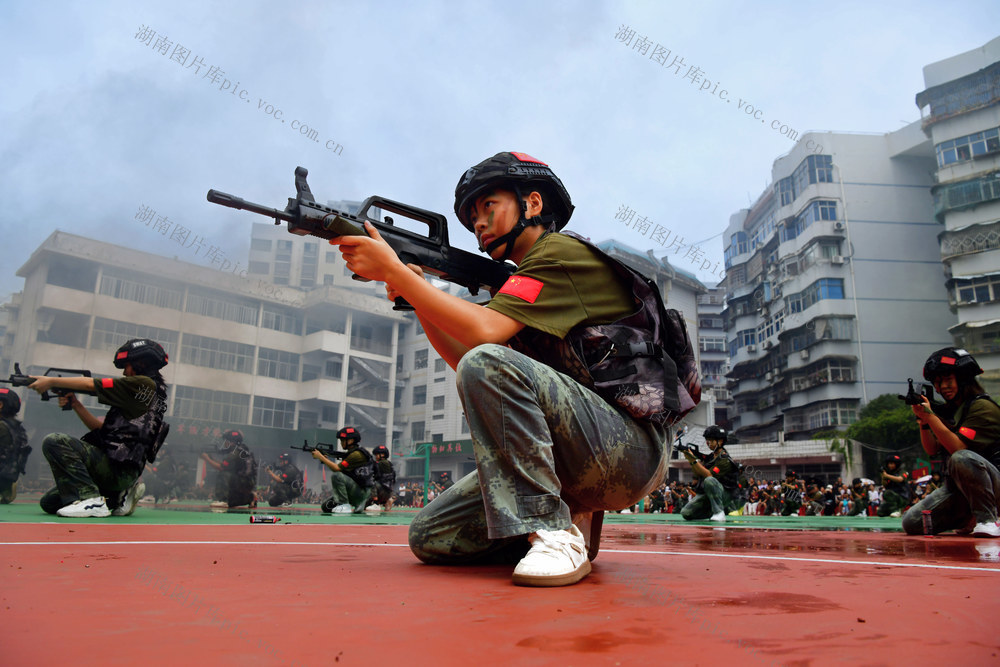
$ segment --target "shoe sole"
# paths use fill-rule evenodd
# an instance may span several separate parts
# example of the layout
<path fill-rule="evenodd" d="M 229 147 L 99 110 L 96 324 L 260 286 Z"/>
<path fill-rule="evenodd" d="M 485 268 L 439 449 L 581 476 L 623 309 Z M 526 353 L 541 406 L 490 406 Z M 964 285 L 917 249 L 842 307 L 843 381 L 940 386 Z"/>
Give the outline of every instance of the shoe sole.
<path fill-rule="evenodd" d="M 586 559 L 572 572 L 554 576 L 514 574 L 512 580 L 515 585 L 534 587 L 557 587 L 575 584 L 591 572 L 591 567 L 590 560 Z"/>

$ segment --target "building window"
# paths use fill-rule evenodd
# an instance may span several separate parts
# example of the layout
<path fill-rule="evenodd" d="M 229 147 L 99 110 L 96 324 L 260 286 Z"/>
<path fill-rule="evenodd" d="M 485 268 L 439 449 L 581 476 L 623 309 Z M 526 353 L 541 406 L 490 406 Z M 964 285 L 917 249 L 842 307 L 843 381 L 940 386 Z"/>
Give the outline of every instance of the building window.
<path fill-rule="evenodd" d="M 987 130 L 940 143 L 936 147 L 938 166 L 942 167 L 995 153 L 1000 152 L 1000 128 L 992 128 Z"/>
<path fill-rule="evenodd" d="M 183 299 L 183 290 L 145 281 L 138 276 L 106 268 L 101 278 L 99 293 L 111 297 L 159 307 L 181 310 Z"/>
<path fill-rule="evenodd" d="M 272 241 L 267 239 L 253 238 L 251 241 L 250 248 L 251 250 L 260 251 L 270 252 L 272 248 Z"/>
<path fill-rule="evenodd" d="M 295 402 L 282 399 L 262 396 L 256 396 L 254 399 L 252 425 L 286 429 L 293 429 Z"/>
<path fill-rule="evenodd" d="M 414 357 L 414 369 L 423 369 L 427 368 L 428 364 L 428 350 L 426 349 L 415 350 Z"/>
<path fill-rule="evenodd" d="M 411 441 L 415 444 L 424 440 L 425 436 L 425 422 L 421 421 L 411 423 Z"/>
<path fill-rule="evenodd" d="M 222 424 L 247 424 L 250 395 L 179 385 L 176 388 L 173 404 L 173 416 L 177 417 L 210 421 Z"/>
<path fill-rule="evenodd" d="M 180 362 L 210 368 L 251 374 L 254 351 L 254 346 L 230 341 L 189 334 L 185 334 L 182 342 Z"/>
<path fill-rule="evenodd" d="M 261 347 L 258 352 L 258 358 L 257 375 L 292 381 L 299 381 L 299 355 L 291 352 Z"/>
<path fill-rule="evenodd" d="M 256 302 L 240 299 L 232 295 L 192 288 L 189 292 L 185 310 L 191 313 L 249 325 L 256 326 L 258 321 L 258 312 L 259 308 Z"/>
<path fill-rule="evenodd" d="M 297 335 L 301 335 L 303 322 L 301 316 L 294 312 L 276 307 L 266 303 L 263 307 L 263 315 L 261 327 Z"/>
<path fill-rule="evenodd" d="M 256 275 L 265 275 L 269 273 L 270 269 L 270 265 L 268 262 L 258 261 L 250 261 L 248 267 L 248 273 Z"/>
<path fill-rule="evenodd" d="M 442 395 L 433 397 L 432 404 L 432 409 L 436 411 L 444 410 L 445 406 L 445 397 Z"/>
<path fill-rule="evenodd" d="M 426 385 L 421 385 L 413 387 L 413 405 L 421 405 L 426 404 L 426 399 L 427 389 Z"/>
<path fill-rule="evenodd" d="M 956 304 L 988 303 L 994 301 L 1000 301 L 1000 273 L 996 275 L 964 280 L 954 280 L 954 296 Z"/>
<path fill-rule="evenodd" d="M 175 355 L 179 332 L 160 328 L 113 320 L 100 317 L 95 317 L 90 343 L 90 349 L 107 350 L 115 350 L 128 340 L 135 338 L 149 338 L 161 344 L 169 356 Z"/>
<path fill-rule="evenodd" d="M 434 372 L 437 373 L 443 372 L 447 369 L 447 364 L 444 359 L 440 358 L 436 358 L 434 362 Z"/>

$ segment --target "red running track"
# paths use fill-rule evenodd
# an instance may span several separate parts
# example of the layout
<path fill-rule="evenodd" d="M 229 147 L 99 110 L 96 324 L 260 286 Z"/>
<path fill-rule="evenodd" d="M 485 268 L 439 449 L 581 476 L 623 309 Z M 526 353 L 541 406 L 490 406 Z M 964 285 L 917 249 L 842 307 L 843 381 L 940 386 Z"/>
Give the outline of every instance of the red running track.
<path fill-rule="evenodd" d="M 1000 662 L 1000 541 L 952 537 L 906 537 L 898 533 L 836 532 L 746 529 L 733 527 L 608 525 L 592 574 L 576 586 L 553 589 L 521 588 L 510 584 L 510 566 L 432 567 L 417 562 L 406 547 L 406 526 L 290 525 L 189 526 L 62 524 L 4 524 L 0 541 L 4 575 L 0 583 L 0 663 L 7 665 L 270 665 L 274 664 L 343 665 L 739 665 L 919 665 L 939 663 L 977 665 Z"/>

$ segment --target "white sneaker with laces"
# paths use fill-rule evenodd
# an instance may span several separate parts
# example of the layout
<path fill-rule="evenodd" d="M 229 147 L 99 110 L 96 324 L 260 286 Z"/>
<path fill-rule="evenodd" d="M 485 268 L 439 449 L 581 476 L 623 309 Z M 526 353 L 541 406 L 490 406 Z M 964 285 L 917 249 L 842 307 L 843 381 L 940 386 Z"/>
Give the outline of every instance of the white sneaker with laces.
<path fill-rule="evenodd" d="M 333 513 L 342 514 L 349 514 L 353 512 L 353 508 L 350 504 L 344 503 L 333 508 L 332 511 Z"/>
<path fill-rule="evenodd" d="M 972 531 L 972 535 L 978 537 L 1000 537 L 1000 523 L 996 522 L 982 522 L 976 524 Z"/>
<path fill-rule="evenodd" d="M 553 531 L 540 530 L 530 535 L 531 549 L 517 565 L 513 574 L 513 583 L 517 585 L 544 587 L 562 586 L 574 584 L 590 573 L 591 567 L 583 535 L 575 525 L 571 525 L 570 529 Z"/>
<path fill-rule="evenodd" d="M 134 511 L 139 499 L 144 495 L 146 486 L 141 480 L 137 480 L 126 492 L 119 507 L 111 511 L 111 516 L 130 516 Z"/>
<path fill-rule="evenodd" d="M 99 518 L 107 517 L 111 515 L 111 511 L 109 510 L 103 497 L 97 496 L 90 498 L 76 501 L 58 510 L 56 514 L 63 517 L 76 518 L 94 517 Z"/>
<path fill-rule="evenodd" d="M 365 508 L 366 513 L 367 512 L 378 512 L 382 511 L 382 507 L 380 505 L 374 504 Z"/>
<path fill-rule="evenodd" d="M 712 515 L 710 518 L 711 521 L 720 522 L 726 522 L 726 514 L 723 512 L 719 512 Z"/>

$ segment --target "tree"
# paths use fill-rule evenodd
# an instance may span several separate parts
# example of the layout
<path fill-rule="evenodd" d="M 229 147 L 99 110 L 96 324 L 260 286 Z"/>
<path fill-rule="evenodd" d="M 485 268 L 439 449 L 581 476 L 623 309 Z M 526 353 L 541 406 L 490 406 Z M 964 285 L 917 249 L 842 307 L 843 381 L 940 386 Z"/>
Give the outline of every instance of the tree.
<path fill-rule="evenodd" d="M 886 456 L 894 453 L 911 457 L 921 453 L 919 428 L 910 407 L 902 403 L 894 394 L 884 394 L 874 399 L 861 409 L 858 420 L 847 428 L 845 435 L 849 438 L 863 443 L 863 467 L 866 472 L 879 469 Z"/>

